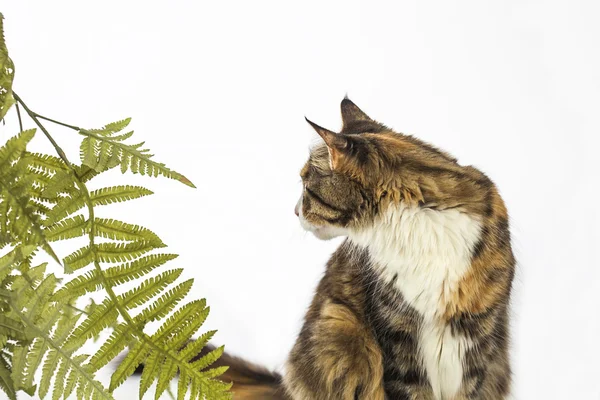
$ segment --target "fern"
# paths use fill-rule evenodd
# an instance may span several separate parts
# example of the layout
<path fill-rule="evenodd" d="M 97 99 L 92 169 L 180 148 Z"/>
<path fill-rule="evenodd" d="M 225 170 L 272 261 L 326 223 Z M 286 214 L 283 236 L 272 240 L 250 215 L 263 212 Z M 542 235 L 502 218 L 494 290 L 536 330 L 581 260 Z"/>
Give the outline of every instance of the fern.
<path fill-rule="evenodd" d="M 30 190 L 38 177 L 43 175 L 31 169 L 29 164 L 22 157 L 29 142 L 34 136 L 36 130 L 27 130 L 10 139 L 0 150 L 0 209 L 2 213 L 0 217 L 0 248 L 8 244 L 14 245 L 20 243 L 41 245 L 57 262 L 58 258 L 49 245 L 42 227 L 42 218 L 45 212 L 41 205 L 33 201 L 34 193 Z"/>
<path fill-rule="evenodd" d="M 56 400 L 74 395 L 79 399 L 113 399 L 113 393 L 142 362 L 145 366 L 140 385 L 140 399 L 156 381 L 155 399 L 167 391 L 172 380 L 178 375 L 177 399 L 231 399 L 230 384 L 217 380 L 227 367 L 211 368 L 224 349 L 218 348 L 198 359 L 197 355 L 215 332 L 203 333 L 196 342 L 190 339 L 198 333 L 209 313 L 205 300 L 184 301 L 193 287 L 193 280 L 180 281 L 182 269 L 165 266 L 177 255 L 159 252 L 165 245 L 156 233 L 143 226 L 95 215 L 99 208 L 152 195 L 151 191 L 141 186 L 117 185 L 90 191 L 86 185 L 102 172 L 119 167 L 121 171 L 173 179 L 194 187 L 186 177 L 153 160 L 152 155 L 142 144 L 127 144 L 134 132 L 125 130 L 131 122 L 128 118 L 97 129 L 84 129 L 47 118 L 32 111 L 12 89 L 13 65 L 8 55 L 2 34 L 2 19 L 0 13 L 0 118 L 4 117 L 12 104 L 21 107 L 55 148 L 58 156 L 27 152 L 27 147 L 37 130 L 23 130 L 0 147 L 0 250 L 4 249 L 0 260 L 0 390 L 10 399 L 16 399 L 19 391 Z M 80 148 L 81 165 L 72 164 L 41 121 L 48 121 L 76 130 L 83 138 Z M 50 270 L 61 263 L 50 244 L 76 238 L 87 242 L 63 257 L 60 271 L 70 278 L 65 282 Z M 128 348 L 129 352 L 114 372 L 107 388 L 96 379 L 96 373 Z M 97 341 L 102 332 L 111 332 L 92 354 L 85 354 L 81 349 L 91 340 Z M 103 300 L 80 308 L 83 299 L 94 293 L 104 295 Z M 58 263 L 34 263 L 34 259 L 42 255 L 41 248 Z M 153 331 L 149 329 L 150 322 L 157 322 L 159 327 Z"/>
<path fill-rule="evenodd" d="M 127 119 L 111 123 L 100 129 L 80 129 L 79 133 L 85 137 L 82 142 L 80 148 L 81 159 L 83 164 L 100 172 L 120 165 L 121 170 L 124 174 L 128 170 L 142 175 L 157 176 L 161 175 L 181 182 L 191 187 L 195 187 L 191 181 L 181 174 L 171 170 L 164 165 L 151 159 L 153 155 L 148 150 L 143 148 L 144 142 L 136 144 L 125 144 L 124 141 L 133 135 L 133 131 L 118 135 L 122 131 L 129 125 L 130 119 Z"/>
<path fill-rule="evenodd" d="M 12 94 L 12 83 L 14 76 L 14 64 L 8 55 L 8 51 L 5 44 L 3 30 L 3 16 L 0 12 L 0 120 L 2 120 L 10 107 L 14 104 L 15 100 Z"/>

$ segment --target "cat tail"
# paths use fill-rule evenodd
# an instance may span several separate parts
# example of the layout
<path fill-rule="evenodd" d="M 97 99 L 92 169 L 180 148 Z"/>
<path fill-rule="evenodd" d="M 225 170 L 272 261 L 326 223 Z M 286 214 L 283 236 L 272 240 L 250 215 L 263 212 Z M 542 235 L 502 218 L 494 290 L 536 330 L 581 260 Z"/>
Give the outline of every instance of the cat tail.
<path fill-rule="evenodd" d="M 224 382 L 234 382 L 231 391 L 234 395 L 234 400 L 252 400 L 256 399 L 269 400 L 289 400 L 289 398 L 285 393 L 282 382 L 282 378 L 280 374 L 270 371 L 264 367 L 251 363 L 241 358 L 225 353 L 215 362 L 211 366 L 211 368 L 225 366 L 229 367 L 225 373 L 217 378 Z M 216 348 L 210 344 L 203 348 L 201 352 L 195 358 L 191 360 L 193 362 Z M 135 374 L 141 374 L 143 370 L 143 364 L 136 369 Z"/>

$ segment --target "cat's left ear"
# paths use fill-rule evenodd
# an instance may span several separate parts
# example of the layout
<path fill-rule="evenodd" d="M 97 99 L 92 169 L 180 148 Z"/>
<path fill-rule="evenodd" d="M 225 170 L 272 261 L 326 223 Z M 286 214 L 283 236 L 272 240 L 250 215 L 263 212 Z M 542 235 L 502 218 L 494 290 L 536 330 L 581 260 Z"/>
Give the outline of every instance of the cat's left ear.
<path fill-rule="evenodd" d="M 340 106 L 341 110 L 343 125 L 345 128 L 354 123 L 359 122 L 376 122 L 372 119 L 357 106 L 346 96 L 342 101 Z"/>
<path fill-rule="evenodd" d="M 349 139 L 344 136 L 345 135 L 335 133 L 320 126 L 314 123 L 305 117 L 306 121 L 310 124 L 324 141 L 328 149 L 330 157 L 330 167 L 334 169 L 338 168 L 343 158 L 344 158 L 350 147 Z"/>

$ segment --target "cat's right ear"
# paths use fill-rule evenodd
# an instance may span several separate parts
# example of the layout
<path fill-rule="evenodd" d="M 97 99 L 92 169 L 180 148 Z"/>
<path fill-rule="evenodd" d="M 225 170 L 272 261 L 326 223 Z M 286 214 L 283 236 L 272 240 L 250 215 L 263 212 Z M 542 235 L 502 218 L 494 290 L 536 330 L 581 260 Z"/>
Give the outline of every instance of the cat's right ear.
<path fill-rule="evenodd" d="M 330 158 L 330 166 L 332 170 L 336 169 L 347 152 L 349 147 L 348 139 L 341 134 L 338 134 L 320 126 L 314 123 L 305 117 L 306 121 L 308 122 L 324 141 L 327 146 Z"/>

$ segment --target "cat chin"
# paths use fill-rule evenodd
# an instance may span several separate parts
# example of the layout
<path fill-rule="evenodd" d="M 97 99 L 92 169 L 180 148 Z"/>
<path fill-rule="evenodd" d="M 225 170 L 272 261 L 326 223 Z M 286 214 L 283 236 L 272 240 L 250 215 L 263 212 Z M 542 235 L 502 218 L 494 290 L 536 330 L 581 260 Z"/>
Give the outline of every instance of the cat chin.
<path fill-rule="evenodd" d="M 310 232 L 317 238 L 321 240 L 330 240 L 337 237 L 344 236 L 348 236 L 347 230 L 342 228 L 330 226 L 321 226 L 317 227 L 310 224 L 302 218 L 300 218 L 301 225 L 306 231 Z"/>
<path fill-rule="evenodd" d="M 324 228 L 315 228 L 317 229 L 311 231 L 315 237 L 321 240 L 327 241 L 337 237 L 343 236 L 347 236 L 347 232 L 343 232 L 343 230 L 339 228 L 334 228 L 326 227 Z"/>
<path fill-rule="evenodd" d="M 331 226 L 315 226 L 308 222 L 304 217 L 301 210 L 301 199 L 296 207 L 296 208 L 300 223 L 303 229 L 307 231 L 312 233 L 315 237 L 321 240 L 330 240 L 337 237 L 344 236 L 348 236 L 349 232 L 343 228 Z"/>

